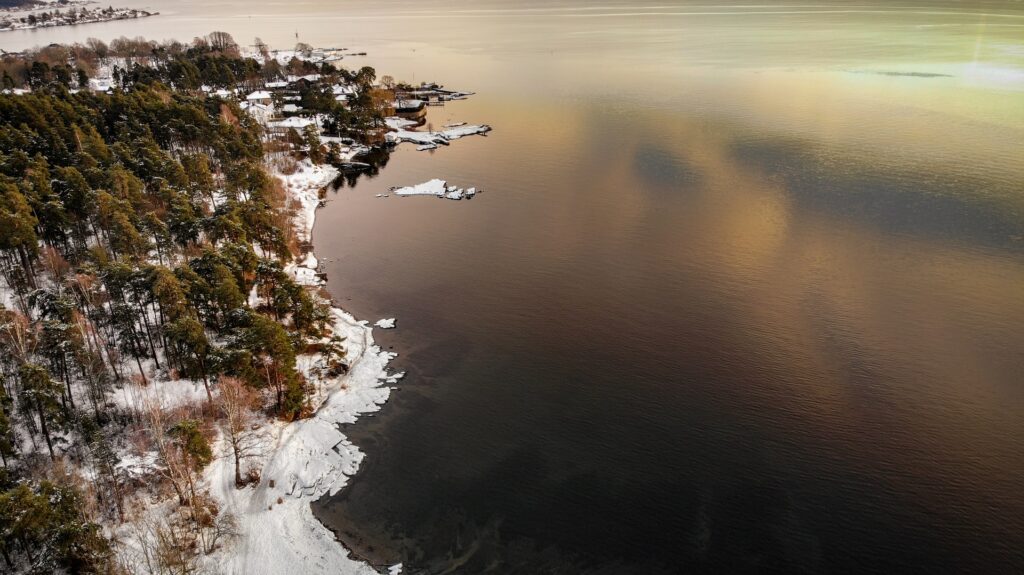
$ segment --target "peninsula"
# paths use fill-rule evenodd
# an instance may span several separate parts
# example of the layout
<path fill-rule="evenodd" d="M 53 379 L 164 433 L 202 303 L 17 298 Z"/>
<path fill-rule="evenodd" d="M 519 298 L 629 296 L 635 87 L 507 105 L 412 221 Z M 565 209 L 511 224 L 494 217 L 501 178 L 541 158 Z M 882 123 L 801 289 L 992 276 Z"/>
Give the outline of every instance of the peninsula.
<path fill-rule="evenodd" d="M 338 429 L 380 406 L 403 375 L 387 367 L 395 355 L 375 345 L 371 327 L 332 304 L 311 245 L 312 226 L 327 187 L 343 172 L 373 169 L 367 156 L 418 139 L 411 123 L 391 116 L 413 90 L 451 95 L 437 86 L 408 86 L 366 67 L 350 71 L 311 47 L 287 53 L 241 49 L 229 34 L 217 31 L 188 44 L 131 39 L 44 48 L 1 59 L 0 131 L 0 477 L 0 562 L 8 572 L 70 571 L 74 572 L 373 573 L 369 566 L 355 561 L 310 511 L 310 501 L 343 487 L 364 456 Z M 423 136 L 438 143 L 489 131 L 490 127 L 463 125 Z M 393 317 L 375 323 L 381 330 L 396 326 Z"/>

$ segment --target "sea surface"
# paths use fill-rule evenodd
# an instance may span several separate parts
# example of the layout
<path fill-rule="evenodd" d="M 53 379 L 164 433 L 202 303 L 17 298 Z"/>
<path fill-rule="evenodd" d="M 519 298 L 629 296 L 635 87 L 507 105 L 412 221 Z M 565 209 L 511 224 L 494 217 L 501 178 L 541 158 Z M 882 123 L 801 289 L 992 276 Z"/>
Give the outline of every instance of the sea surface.
<path fill-rule="evenodd" d="M 417 1 L 375 2 L 124 0 L 114 4 L 160 10 L 162 16 L 136 21 L 0 35 L 2 49 L 123 35 L 187 40 L 215 29 L 287 49 L 298 41 L 369 53 L 345 62 L 410 82 L 433 81 L 477 95 L 429 111 L 429 124 L 489 123 L 495 131 L 425 153 L 405 145 L 382 161 L 377 174 L 340 182 L 317 217 L 314 239 L 336 300 L 361 319 L 398 318 L 398 329 L 374 333 L 408 374 L 381 413 L 345 429 L 369 456 L 349 487 L 313 508 L 354 552 L 378 565 L 403 562 L 407 573 L 987 573 L 1024 573 L 1024 2 L 900 1 L 740 3 L 701 1 L 613 2 Z M 375 196 L 436 177 L 486 191 L 470 201 Z"/>

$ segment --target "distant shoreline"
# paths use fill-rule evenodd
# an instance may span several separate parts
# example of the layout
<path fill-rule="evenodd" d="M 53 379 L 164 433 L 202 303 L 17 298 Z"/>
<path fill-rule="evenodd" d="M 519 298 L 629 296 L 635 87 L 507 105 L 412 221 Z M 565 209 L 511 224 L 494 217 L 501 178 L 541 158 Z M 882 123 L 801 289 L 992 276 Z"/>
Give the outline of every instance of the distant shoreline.
<path fill-rule="evenodd" d="M 24 31 L 51 28 L 68 27 L 80 25 L 139 19 L 159 15 L 159 12 L 151 12 L 143 10 L 128 8 L 98 8 L 94 9 L 82 8 L 78 11 L 74 7 L 63 9 L 56 9 L 52 12 L 47 12 L 45 8 L 37 7 L 28 9 L 0 12 L 0 32 Z M 43 19 L 36 14 L 46 14 L 49 19 Z M 74 19 L 69 19 L 68 15 L 74 15 Z M 34 23 L 29 19 L 35 19 Z"/>

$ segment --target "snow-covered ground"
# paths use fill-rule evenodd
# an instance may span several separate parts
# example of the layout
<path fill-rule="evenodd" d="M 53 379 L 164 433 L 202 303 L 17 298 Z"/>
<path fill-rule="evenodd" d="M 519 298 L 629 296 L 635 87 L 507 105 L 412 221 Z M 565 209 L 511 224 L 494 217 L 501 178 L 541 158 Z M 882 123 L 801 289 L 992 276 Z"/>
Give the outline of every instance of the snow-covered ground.
<path fill-rule="evenodd" d="M 315 388 L 314 405 L 318 406 L 312 417 L 291 423 L 270 422 L 263 438 L 265 449 L 259 486 L 240 490 L 235 488 L 233 460 L 229 457 L 217 457 L 204 473 L 211 492 L 223 511 L 233 514 L 238 520 L 239 537 L 204 560 L 211 571 L 228 574 L 272 574 L 289 573 L 345 575 L 377 573 L 368 565 L 353 559 L 330 531 L 314 517 L 309 504 L 322 496 L 336 493 L 358 469 L 364 454 L 341 433 L 339 424 L 355 422 L 362 414 L 377 411 L 390 395 L 391 388 L 405 373 L 388 373 L 388 364 L 396 355 L 375 345 L 371 327 L 337 307 L 332 309 L 334 335 L 343 338 L 349 372 L 338 378 L 322 378 L 323 357 L 299 356 L 297 365 Z M 297 200 L 301 206 L 294 220 L 301 238 L 310 239 L 320 192 L 338 173 L 333 167 L 314 165 L 306 160 L 293 175 L 278 174 L 290 198 Z M 299 278 L 298 270 L 315 271 L 318 259 L 309 253 L 302 263 L 288 265 Z M 222 439 L 216 447 L 223 456 L 231 449 Z M 400 573 L 401 566 L 393 566 L 391 573 Z"/>
<path fill-rule="evenodd" d="M 461 188 L 449 185 L 445 180 L 439 179 L 433 179 L 417 185 L 398 188 L 392 190 L 395 195 L 402 196 L 428 195 L 451 200 L 460 200 L 464 198 L 472 198 L 479 191 L 475 188 Z"/>
<path fill-rule="evenodd" d="M 358 469 L 364 455 L 339 429 L 339 424 L 355 422 L 362 414 L 377 411 L 388 398 L 391 390 L 388 384 L 396 383 L 402 374 L 388 375 L 387 364 L 395 356 L 375 345 L 370 327 L 336 307 L 333 311 L 335 334 L 344 337 L 351 371 L 339 378 L 320 382 L 323 386 L 323 401 L 313 417 L 291 423 L 273 422 L 265 439 L 268 450 L 257 488 L 235 489 L 233 461 L 230 457 L 216 458 L 206 472 L 211 494 L 221 506 L 223 512 L 230 512 L 237 518 L 239 535 L 233 542 L 206 558 L 211 571 L 228 574 L 272 574 L 293 573 L 335 575 L 376 574 L 371 567 L 353 559 L 330 531 L 313 516 L 310 504 L 321 496 L 336 493 Z M 223 440 L 217 447 L 225 455 L 229 447 Z"/>
<path fill-rule="evenodd" d="M 418 125 L 418 122 L 399 117 L 393 116 L 385 118 L 385 123 L 390 129 L 399 130 Z"/>

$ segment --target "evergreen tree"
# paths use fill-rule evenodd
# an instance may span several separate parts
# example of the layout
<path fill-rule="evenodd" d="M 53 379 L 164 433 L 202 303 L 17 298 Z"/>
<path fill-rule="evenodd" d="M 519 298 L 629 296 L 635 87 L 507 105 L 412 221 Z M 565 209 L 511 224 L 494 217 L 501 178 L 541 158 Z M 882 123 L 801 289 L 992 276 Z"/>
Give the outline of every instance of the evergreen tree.
<path fill-rule="evenodd" d="M 51 436 L 51 429 L 55 430 L 60 428 L 63 423 L 64 413 L 60 400 L 62 391 L 61 385 L 53 381 L 45 367 L 27 362 L 19 370 L 19 375 L 21 386 L 22 406 L 27 415 L 38 417 L 40 428 L 46 442 L 51 458 L 55 458 Z"/>

